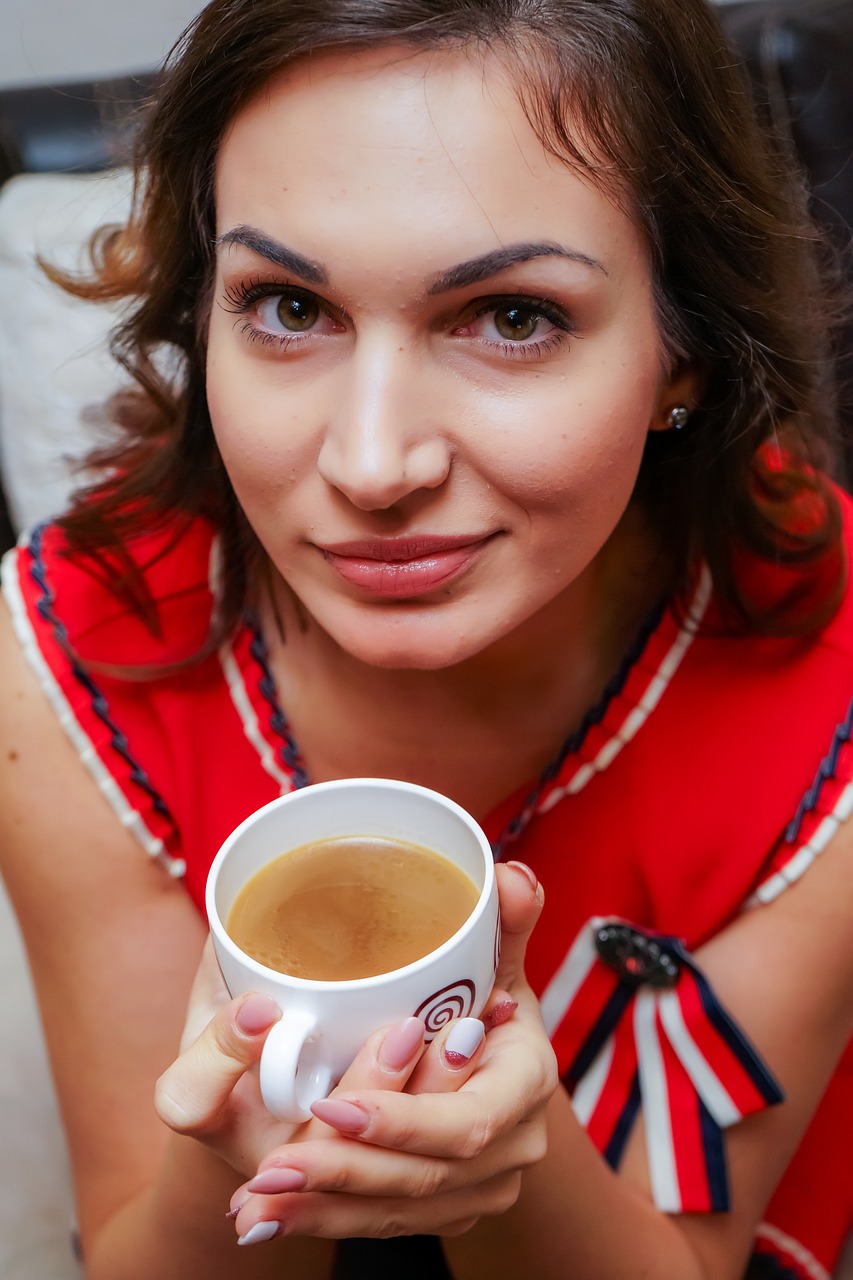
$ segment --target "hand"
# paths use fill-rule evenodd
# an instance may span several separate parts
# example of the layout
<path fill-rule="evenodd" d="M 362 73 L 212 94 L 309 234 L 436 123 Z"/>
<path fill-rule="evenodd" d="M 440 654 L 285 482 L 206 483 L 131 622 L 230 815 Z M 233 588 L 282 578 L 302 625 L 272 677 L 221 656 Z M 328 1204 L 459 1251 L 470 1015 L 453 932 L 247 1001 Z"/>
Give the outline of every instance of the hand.
<path fill-rule="evenodd" d="M 268 1031 L 282 1015 L 275 1001 L 254 992 L 231 999 L 221 975 L 211 941 L 208 937 L 192 989 L 178 1057 L 156 1083 L 154 1103 L 160 1119 L 176 1133 L 192 1136 L 212 1149 L 238 1172 L 248 1174 L 271 1144 L 289 1140 L 295 1128 L 274 1118 L 261 1101 L 257 1071 L 250 1070 L 259 1060 Z"/>
<path fill-rule="evenodd" d="M 498 987 L 483 1018 L 493 1028 L 477 1044 L 469 1018 L 449 1026 L 424 1053 L 412 1039 L 406 1063 L 406 1023 L 370 1038 L 332 1096 L 313 1106 L 316 1119 L 263 1159 L 257 1174 L 231 1200 L 240 1243 L 251 1244 L 289 1233 L 333 1238 L 430 1233 L 453 1235 L 468 1230 L 481 1215 L 506 1212 L 518 1196 L 522 1169 L 545 1156 L 545 1105 L 558 1084 L 554 1057 L 539 1017 L 538 1005 L 523 976 L 524 950 L 542 905 L 542 892 L 531 884 L 527 871 L 512 865 L 498 868 L 503 938 Z M 382 1064 L 390 1042 L 399 1053 L 393 1075 Z M 454 1053 L 454 1043 L 471 1052 Z"/>
<path fill-rule="evenodd" d="M 191 1136 L 211 1147 L 237 1170 L 248 1176 L 271 1147 L 287 1141 L 298 1141 L 303 1134 L 331 1137 L 329 1128 L 316 1119 L 298 1127 L 276 1120 L 262 1104 L 256 1071 L 250 1070 L 259 1061 L 268 1030 L 282 1016 L 277 1004 L 265 996 L 251 993 L 232 1000 L 222 979 L 209 939 L 192 988 L 179 1057 L 157 1082 L 154 1105 L 161 1119 L 177 1133 Z M 418 1019 L 410 1018 L 400 1025 L 381 1030 L 368 1039 L 346 1076 L 349 1087 L 372 1089 L 402 1089 L 407 1083 L 424 1047 L 424 1027 Z M 466 1073 L 454 1062 L 452 1045 L 444 1083 L 436 1073 L 422 1077 L 435 1090 L 459 1086 Z M 494 992 L 488 1006 L 494 1020 L 511 1013 L 515 1006 L 507 994 Z M 472 1018 L 463 1022 L 477 1028 L 482 1036 L 485 1024 Z"/>

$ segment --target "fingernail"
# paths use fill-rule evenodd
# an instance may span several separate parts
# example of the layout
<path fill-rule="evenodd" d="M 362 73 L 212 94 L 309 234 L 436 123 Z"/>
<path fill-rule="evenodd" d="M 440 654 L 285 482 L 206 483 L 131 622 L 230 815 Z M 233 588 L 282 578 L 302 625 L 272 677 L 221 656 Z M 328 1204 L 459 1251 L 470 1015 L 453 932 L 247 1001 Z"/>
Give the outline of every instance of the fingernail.
<path fill-rule="evenodd" d="M 492 1029 L 510 1020 L 518 1007 L 518 1002 L 512 999 L 507 999 L 497 1004 L 483 1017 L 483 1021 L 487 1029 Z"/>
<path fill-rule="evenodd" d="M 343 1133 L 356 1135 L 362 1133 L 368 1126 L 369 1118 L 364 1109 L 356 1104 L 347 1101 L 336 1099 L 321 1099 L 311 1105 L 311 1111 L 317 1118 Z"/>
<path fill-rule="evenodd" d="M 422 1047 L 424 1038 L 424 1023 L 416 1017 L 411 1017 L 404 1022 L 391 1026 L 387 1032 L 380 1048 L 378 1056 L 380 1066 L 391 1072 L 398 1072 L 410 1063 L 416 1052 Z"/>
<path fill-rule="evenodd" d="M 225 1218 L 233 1218 L 237 1216 L 242 1208 L 246 1205 L 251 1198 L 251 1194 L 242 1187 L 231 1197 L 230 1204 L 230 1208 Z"/>
<path fill-rule="evenodd" d="M 535 893 L 539 887 L 539 883 L 537 877 L 530 867 L 523 863 L 518 861 L 508 861 L 506 865 L 513 868 L 525 877 Z"/>
<path fill-rule="evenodd" d="M 257 1175 L 246 1184 L 246 1189 L 252 1193 L 269 1194 L 281 1194 L 302 1189 L 306 1184 L 307 1178 L 304 1172 L 291 1168 L 282 1167 L 268 1169 Z"/>
<path fill-rule="evenodd" d="M 278 1006 L 273 1000 L 266 996 L 258 994 L 252 994 L 247 997 L 236 1013 L 235 1020 L 238 1027 L 245 1035 L 254 1036 L 267 1029 L 280 1018 L 281 1012 Z"/>
<path fill-rule="evenodd" d="M 458 1069 L 466 1065 L 480 1044 L 485 1034 L 484 1024 L 477 1018 L 463 1018 L 454 1023 L 443 1047 L 443 1052 L 447 1065 L 454 1069 Z"/>
<path fill-rule="evenodd" d="M 281 1222 L 273 1220 L 267 1220 L 256 1223 L 247 1233 L 238 1238 L 237 1243 L 242 1246 L 254 1244 L 270 1240 L 280 1233 L 283 1227 Z"/>

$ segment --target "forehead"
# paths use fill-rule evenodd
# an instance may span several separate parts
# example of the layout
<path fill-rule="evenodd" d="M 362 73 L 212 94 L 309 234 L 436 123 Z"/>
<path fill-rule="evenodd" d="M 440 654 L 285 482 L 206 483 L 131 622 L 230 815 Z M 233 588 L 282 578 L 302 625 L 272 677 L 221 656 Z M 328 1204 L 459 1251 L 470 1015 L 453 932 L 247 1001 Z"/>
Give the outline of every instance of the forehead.
<path fill-rule="evenodd" d="M 612 263 L 646 257 L 641 234 L 633 220 L 587 177 L 547 151 L 527 119 L 508 68 L 496 55 L 464 51 L 415 51 L 401 46 L 361 52 L 328 52 L 300 61 L 269 82 L 236 117 L 221 145 L 217 166 L 217 232 L 245 222 L 292 243 L 296 234 L 300 251 L 328 259 L 333 245 L 352 252 L 382 245 L 385 258 L 437 257 L 441 263 L 522 239 L 571 240 L 575 250 Z"/>

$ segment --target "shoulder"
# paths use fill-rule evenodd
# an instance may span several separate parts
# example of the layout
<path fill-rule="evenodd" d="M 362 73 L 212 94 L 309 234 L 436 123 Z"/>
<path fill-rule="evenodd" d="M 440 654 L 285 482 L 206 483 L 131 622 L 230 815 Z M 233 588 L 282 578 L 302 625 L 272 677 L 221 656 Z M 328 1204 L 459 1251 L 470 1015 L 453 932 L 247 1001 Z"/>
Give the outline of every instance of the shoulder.
<path fill-rule="evenodd" d="M 215 546 L 209 525 L 197 520 L 178 529 L 165 527 L 128 545 L 124 563 L 102 556 L 73 555 L 60 527 L 49 525 L 39 527 L 3 560 L 5 681 L 26 694 L 26 710 L 14 731 L 26 735 L 31 725 L 41 725 L 39 732 L 51 736 L 59 730 L 69 745 L 122 825 L 148 853 L 177 875 L 181 870 L 180 836 L 174 809 L 174 766 L 168 748 L 173 729 L 169 713 L 181 714 L 183 691 L 204 687 L 204 675 L 195 668 L 181 678 L 154 683 L 133 678 L 134 668 L 166 666 L 192 657 L 206 643 L 213 604 L 209 569 Z M 152 612 L 147 617 L 127 605 L 128 575 L 138 574 L 150 598 Z"/>
<path fill-rule="evenodd" d="M 124 545 L 120 554 L 98 551 L 86 555 L 71 548 L 61 528 L 52 524 L 37 527 L 4 561 L 3 589 L 18 630 L 32 630 L 37 638 L 45 634 L 74 651 L 84 662 L 126 666 L 179 661 L 201 646 L 209 628 L 213 603 L 212 582 L 216 544 L 212 527 L 201 519 L 169 523 Z"/>

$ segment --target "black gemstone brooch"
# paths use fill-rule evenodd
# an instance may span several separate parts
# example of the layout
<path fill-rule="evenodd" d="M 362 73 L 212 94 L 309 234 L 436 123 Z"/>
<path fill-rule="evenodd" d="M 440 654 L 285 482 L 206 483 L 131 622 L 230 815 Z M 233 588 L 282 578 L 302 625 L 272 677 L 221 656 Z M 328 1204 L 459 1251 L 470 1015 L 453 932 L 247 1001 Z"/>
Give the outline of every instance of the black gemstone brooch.
<path fill-rule="evenodd" d="M 606 923 L 596 928 L 595 945 L 599 956 L 604 963 L 619 975 L 621 980 L 633 986 L 648 985 L 655 988 L 670 988 L 677 982 L 681 969 L 681 962 L 674 953 L 670 939 L 659 935 L 649 934 L 627 923 Z"/>

